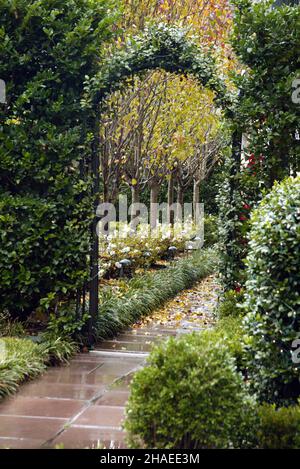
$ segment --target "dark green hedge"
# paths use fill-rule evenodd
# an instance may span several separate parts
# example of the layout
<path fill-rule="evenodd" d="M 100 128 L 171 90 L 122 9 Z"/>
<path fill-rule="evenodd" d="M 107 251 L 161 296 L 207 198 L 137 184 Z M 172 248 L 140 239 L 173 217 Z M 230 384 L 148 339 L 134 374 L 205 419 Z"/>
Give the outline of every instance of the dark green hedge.
<path fill-rule="evenodd" d="M 25 316 L 41 303 L 46 306 L 59 297 L 68 294 L 72 295 L 87 277 L 90 216 L 93 209 L 90 194 L 90 181 L 88 171 L 91 148 L 91 134 L 94 130 L 93 113 L 83 108 L 81 104 L 86 76 L 95 74 L 99 67 L 99 56 L 102 44 L 110 36 L 110 26 L 114 20 L 114 2 L 109 0 L 14 0 L 0 0 L 0 73 L 7 86 L 7 106 L 1 105 L 0 112 L 0 309 L 7 308 L 11 314 Z"/>
<path fill-rule="evenodd" d="M 284 398 L 296 398 L 300 395 L 299 364 L 292 362 L 292 356 L 294 349 L 294 340 L 299 339 L 300 323 L 300 303 L 299 299 L 300 279 L 300 176 L 293 178 L 289 178 L 280 184 L 276 184 L 272 191 L 267 195 L 251 218 L 250 249 L 247 259 L 247 278 L 245 294 L 245 308 L 248 313 L 246 320 L 246 331 L 251 338 L 249 353 L 249 372 L 256 388 L 261 396 L 273 401 Z"/>

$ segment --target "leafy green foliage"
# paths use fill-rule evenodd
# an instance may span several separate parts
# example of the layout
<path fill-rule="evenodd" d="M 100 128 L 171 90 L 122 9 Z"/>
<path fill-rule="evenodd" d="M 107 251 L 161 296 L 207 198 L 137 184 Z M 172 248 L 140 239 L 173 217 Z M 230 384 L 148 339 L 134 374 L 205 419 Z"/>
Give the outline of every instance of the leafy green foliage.
<path fill-rule="evenodd" d="M 147 367 L 136 373 L 132 383 L 125 426 L 129 434 L 131 447 L 191 449 L 210 448 L 226 448 L 247 446 L 249 442 L 241 436 L 246 434 L 250 427 L 253 403 L 247 394 L 241 375 L 237 373 L 234 361 L 225 345 L 219 340 L 215 341 L 209 332 L 184 336 L 176 340 L 172 338 L 166 343 L 155 348 L 150 355 Z"/>
<path fill-rule="evenodd" d="M 264 404 L 258 408 L 258 413 L 259 421 L 257 433 L 258 447 L 264 449 L 299 449 L 300 445 L 300 405 L 284 407 L 278 409 L 273 405 Z"/>
<path fill-rule="evenodd" d="M 66 363 L 77 350 L 77 346 L 71 339 L 55 336 L 53 333 L 47 332 L 43 335 L 41 343 L 35 343 L 28 338 L 16 338 L 8 337 L 0 338 L 0 398 L 15 392 L 20 384 L 29 379 L 36 377 L 46 369 L 46 365 L 57 365 L 61 363 Z"/>
<path fill-rule="evenodd" d="M 250 249 L 247 258 L 247 277 L 245 299 L 245 308 L 248 312 L 245 322 L 246 330 L 251 338 L 249 345 L 249 369 L 254 385 L 262 397 L 266 397 L 273 401 L 282 398 L 297 398 L 300 392 L 299 373 L 299 366 L 292 362 L 293 341 L 299 339 L 300 317 L 300 306 L 299 299 L 300 277 L 299 269 L 300 261 L 300 177 L 289 178 L 280 184 L 276 184 L 272 191 L 267 195 L 251 218 Z"/>
<path fill-rule="evenodd" d="M 299 4 L 293 7 L 284 5 L 279 8 L 272 8 L 270 1 L 233 0 L 235 7 L 234 28 L 231 40 L 233 48 L 243 67 L 243 73 L 238 72 L 235 76 L 235 82 L 240 91 L 239 96 L 231 110 L 234 116 L 232 128 L 247 137 L 247 146 L 245 150 L 245 163 L 241 169 L 239 158 L 232 158 L 232 165 L 229 169 L 225 182 L 220 188 L 220 209 L 222 224 L 220 236 L 221 241 L 222 263 L 221 269 L 225 289 L 233 289 L 244 284 L 245 279 L 242 261 L 247 253 L 247 242 L 246 237 L 249 226 L 249 215 L 244 207 L 254 208 L 261 199 L 263 190 L 271 188 L 275 180 L 282 180 L 285 176 L 296 173 L 300 168 L 300 147 L 296 136 L 299 127 L 300 113 L 300 106 L 292 102 L 293 80 L 299 78 L 300 10 Z"/>
<path fill-rule="evenodd" d="M 69 306 L 64 310 L 60 310 L 57 315 L 51 313 L 49 320 L 47 324 L 47 334 L 56 337 L 72 338 L 77 338 L 80 333 L 86 324 L 87 320 L 89 319 L 89 315 L 87 313 L 83 314 L 80 318 L 76 318 L 76 311 Z"/>
<path fill-rule="evenodd" d="M 114 20 L 114 3 L 109 0 L 71 0 L 64 2 L 57 0 L 0 0 L 0 60 L 1 78 L 5 80 L 7 88 L 8 106 L 1 106 L 0 115 L 0 229 L 1 235 L 0 268 L 1 281 L 0 308 L 6 308 L 14 315 L 27 315 L 41 303 L 46 309 L 66 294 L 72 296 L 77 288 L 87 279 L 87 256 L 89 245 L 89 223 L 92 210 L 88 164 L 91 153 L 91 134 L 94 129 L 94 113 L 81 107 L 85 77 L 97 73 L 99 66 L 99 51 L 102 45 L 110 36 L 110 27 Z"/>
<path fill-rule="evenodd" d="M 232 156 L 226 155 L 223 172 L 223 182 L 220 186 L 217 198 L 219 206 L 219 234 L 220 268 L 220 275 L 223 286 L 225 290 L 240 288 L 240 285 L 243 279 L 243 258 L 245 255 L 245 250 L 244 237 L 245 233 L 244 222 L 240 220 L 239 213 L 243 205 L 243 199 L 240 190 L 240 174 L 237 170 L 235 161 L 233 161 Z"/>
<path fill-rule="evenodd" d="M 43 334 L 42 342 L 40 345 L 40 349 L 42 353 L 45 357 L 45 363 L 49 365 L 57 365 L 63 363 L 67 363 L 69 360 L 75 353 L 78 349 L 77 344 L 71 338 L 58 336 L 49 331 Z"/>
<path fill-rule="evenodd" d="M 212 250 L 203 250 L 188 258 L 177 261 L 173 266 L 156 273 L 151 273 L 136 277 L 127 282 L 125 290 L 116 295 L 114 291 L 103 289 L 101 293 L 99 313 L 95 334 L 98 339 L 102 339 L 113 336 L 145 315 L 149 314 L 169 299 L 173 297 L 182 290 L 189 287 L 197 281 L 213 272 L 216 267 L 217 261 L 217 257 Z"/>
<path fill-rule="evenodd" d="M 236 119 L 240 121 L 249 141 L 250 152 L 254 152 L 256 157 L 263 156 L 263 169 L 262 180 L 270 188 L 275 180 L 280 180 L 290 174 L 290 168 L 297 172 L 300 162 L 299 146 L 295 136 L 298 127 L 300 115 L 300 108 L 298 104 L 292 102 L 292 83 L 295 78 L 299 78 L 300 10 L 299 4 L 294 7 L 284 5 L 279 8 L 270 8 L 270 1 L 253 2 L 248 0 L 236 0 L 237 7 L 236 12 L 234 33 L 232 39 L 232 43 L 236 53 L 241 60 L 251 71 L 237 78 L 237 84 L 242 90 L 241 100 L 237 109 Z"/>
<path fill-rule="evenodd" d="M 82 209 L 66 207 L 67 191 L 65 197 L 61 197 L 61 201 L 51 201 L 30 196 L 17 195 L 2 196 L 0 203 L 1 211 L 0 224 L 3 247 L 0 258 L 1 280 L 1 306 L 8 309 L 14 315 L 20 314 L 25 316 L 40 304 L 47 309 L 55 300 L 73 292 L 75 287 L 86 278 L 86 271 L 85 254 L 88 250 L 87 227 L 87 220 Z M 83 217 L 81 221 L 76 221 L 76 217 Z"/>
<path fill-rule="evenodd" d="M 218 219 L 216 216 L 212 215 L 206 215 L 204 221 L 204 236 L 205 246 L 208 247 L 208 246 L 212 246 L 218 242 L 218 229 L 217 225 L 218 223 Z"/>
<path fill-rule="evenodd" d="M 246 370 L 245 351 L 245 345 L 247 342 L 247 337 L 244 330 L 241 318 L 237 317 L 232 317 L 230 316 L 219 320 L 216 325 L 215 329 L 211 330 L 210 333 L 216 340 L 220 340 L 225 343 L 229 350 L 231 354 L 235 359 L 238 370 L 245 374 Z"/>

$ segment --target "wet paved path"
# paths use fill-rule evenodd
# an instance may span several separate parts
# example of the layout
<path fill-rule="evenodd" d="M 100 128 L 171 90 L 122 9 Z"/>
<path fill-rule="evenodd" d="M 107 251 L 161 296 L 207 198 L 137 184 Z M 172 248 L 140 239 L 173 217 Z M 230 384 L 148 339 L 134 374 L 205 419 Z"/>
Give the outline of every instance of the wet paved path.
<path fill-rule="evenodd" d="M 199 283 L 191 290 L 186 291 L 171 301 L 161 310 L 113 340 L 103 342 L 92 352 L 75 356 L 69 365 L 50 369 L 41 377 L 22 386 L 16 395 L 5 399 L 0 405 L 0 448 L 85 448 L 89 447 L 110 448 L 125 448 L 125 437 L 122 427 L 125 406 L 129 393 L 129 385 L 135 371 L 144 365 L 146 357 L 154 344 L 170 336 L 210 327 L 214 321 L 212 312 L 217 300 L 217 286 L 213 277 L 209 277 Z"/>

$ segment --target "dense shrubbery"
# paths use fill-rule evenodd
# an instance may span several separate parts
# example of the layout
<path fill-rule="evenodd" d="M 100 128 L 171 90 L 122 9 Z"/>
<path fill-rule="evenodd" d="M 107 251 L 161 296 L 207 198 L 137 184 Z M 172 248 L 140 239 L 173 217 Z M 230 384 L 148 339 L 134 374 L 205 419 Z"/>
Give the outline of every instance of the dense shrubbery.
<path fill-rule="evenodd" d="M 95 335 L 100 339 L 113 336 L 142 317 L 150 313 L 155 309 L 159 307 L 166 301 L 174 296 L 180 291 L 191 286 L 192 284 L 213 272 L 216 267 L 217 261 L 217 256 L 212 250 L 204 250 L 196 253 L 191 257 L 177 261 L 174 265 L 159 272 L 147 274 L 134 278 L 121 287 L 117 293 L 115 289 L 102 289 L 101 293 L 99 313 L 96 328 Z"/>
<path fill-rule="evenodd" d="M 296 178 L 289 178 L 282 183 L 276 185 L 254 212 L 251 220 L 250 249 L 247 259 L 247 271 L 248 279 L 246 283 L 245 307 L 248 312 L 246 319 L 246 330 L 251 337 L 249 355 L 249 370 L 253 384 L 262 397 L 272 400 L 277 400 L 281 398 L 295 398 L 300 394 L 299 371 L 299 365 L 292 363 L 293 341 L 299 339 L 300 317 L 299 291 L 300 287 L 300 176 Z"/>
<path fill-rule="evenodd" d="M 217 243 L 218 241 L 218 219 L 216 216 L 212 215 L 207 215 L 204 220 L 204 242 L 206 247 L 211 246 Z"/>
<path fill-rule="evenodd" d="M 231 290 L 227 290 L 223 295 L 218 306 L 218 314 L 220 318 L 235 317 L 240 317 L 243 313 L 241 306 L 244 296 L 244 290 L 239 291 Z"/>
<path fill-rule="evenodd" d="M 220 186 L 221 192 L 219 201 L 222 219 L 221 233 L 222 249 L 222 263 L 221 270 L 225 289 L 232 289 L 245 283 L 243 260 L 247 252 L 246 235 L 248 231 L 248 218 L 246 206 L 252 209 L 261 199 L 263 189 L 272 187 L 275 180 L 281 180 L 286 176 L 296 173 L 300 168 L 300 149 L 299 142 L 295 136 L 299 130 L 300 105 L 291 101 L 293 79 L 299 78 L 300 7 L 294 3 L 296 9 L 283 4 L 281 8 L 271 8 L 268 0 L 255 1 L 249 0 L 231 0 L 236 5 L 232 41 L 234 51 L 249 73 L 236 73 L 236 85 L 240 90 L 239 99 L 234 111 L 235 128 L 239 142 L 243 132 L 247 137 L 247 147 L 243 149 L 249 165 L 241 165 L 241 155 L 238 147 L 233 152 L 225 181 Z"/>
<path fill-rule="evenodd" d="M 11 314 L 27 316 L 44 299 L 43 305 L 47 307 L 62 296 L 72 295 L 88 276 L 89 220 L 93 209 L 90 198 L 88 168 L 91 146 L 91 133 L 94 129 L 93 114 L 82 107 L 81 100 L 87 75 L 94 75 L 99 67 L 99 52 L 103 43 L 109 36 L 110 26 L 114 20 L 114 4 L 108 0 L 98 2 L 91 0 L 70 0 L 66 2 L 51 0 L 2 0 L 0 4 L 0 60 L 1 78 L 6 82 L 8 105 L 0 108 L 1 119 L 0 130 L 0 230 L 1 234 L 0 267 L 1 284 L 0 297 L 0 309 L 7 308 Z"/>
<path fill-rule="evenodd" d="M 11 195 L 1 196 L 0 204 L 1 218 L 0 216 L 1 245 L 6 248 L 1 250 L 0 257 L 1 287 L 1 296 L 0 307 L 9 310 L 12 315 L 25 317 L 41 304 L 48 307 L 63 296 L 72 293 L 80 278 L 85 278 L 86 272 L 86 260 L 82 258 L 82 253 L 88 251 L 87 228 L 87 221 L 83 208 L 79 209 L 72 205 L 71 198 L 66 204 L 67 192 L 61 201 L 48 200 L 34 196 L 15 196 Z M 76 221 L 77 217 L 82 218 L 82 221 Z"/>
<path fill-rule="evenodd" d="M 235 359 L 238 370 L 244 374 L 246 373 L 245 350 L 245 345 L 247 342 L 247 337 L 244 330 L 241 318 L 235 317 L 227 317 L 218 321 L 214 329 L 209 332 L 216 340 L 220 340 L 225 343 L 229 350 L 231 354 Z"/>
<path fill-rule="evenodd" d="M 276 409 L 275 405 L 265 404 L 258 408 L 258 426 L 256 432 L 257 444 L 260 449 L 300 449 L 300 405 L 298 405 Z"/>
<path fill-rule="evenodd" d="M 148 361 L 148 366 L 136 374 L 133 381 L 127 412 L 126 428 L 129 433 L 131 447 L 190 449 L 244 447 L 253 443 L 246 438 L 252 425 L 253 403 L 248 396 L 241 376 L 236 370 L 235 363 L 227 347 L 219 340 L 215 340 L 209 331 L 198 334 L 191 334 L 176 340 L 171 338 L 167 343 L 155 348 Z"/>
<path fill-rule="evenodd" d="M 221 319 L 214 329 L 172 340 L 153 349 L 149 362 L 149 366 L 137 373 L 132 385 L 132 391 L 127 410 L 126 428 L 129 432 L 129 442 L 132 447 L 191 449 L 197 448 L 226 447 L 272 449 L 300 449 L 300 404 L 278 408 L 274 405 L 265 403 L 261 405 L 250 397 L 241 377 L 235 369 L 244 371 L 244 348 L 245 337 L 240 318 L 228 318 Z"/>

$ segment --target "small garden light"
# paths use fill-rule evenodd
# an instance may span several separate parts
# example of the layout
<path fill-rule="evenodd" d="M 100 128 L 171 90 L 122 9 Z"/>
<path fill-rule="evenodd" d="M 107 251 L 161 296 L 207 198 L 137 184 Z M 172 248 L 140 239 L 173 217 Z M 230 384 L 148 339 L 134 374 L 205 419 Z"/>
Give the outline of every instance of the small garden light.
<path fill-rule="evenodd" d="M 132 275 L 131 268 L 132 262 L 128 259 L 122 259 L 119 263 L 121 267 L 120 268 L 120 277 L 125 277 L 123 276 L 131 277 Z"/>
<path fill-rule="evenodd" d="M 177 251 L 177 247 L 173 246 L 170 246 L 168 249 L 168 258 L 169 260 L 173 260 L 175 257 L 175 255 Z"/>

